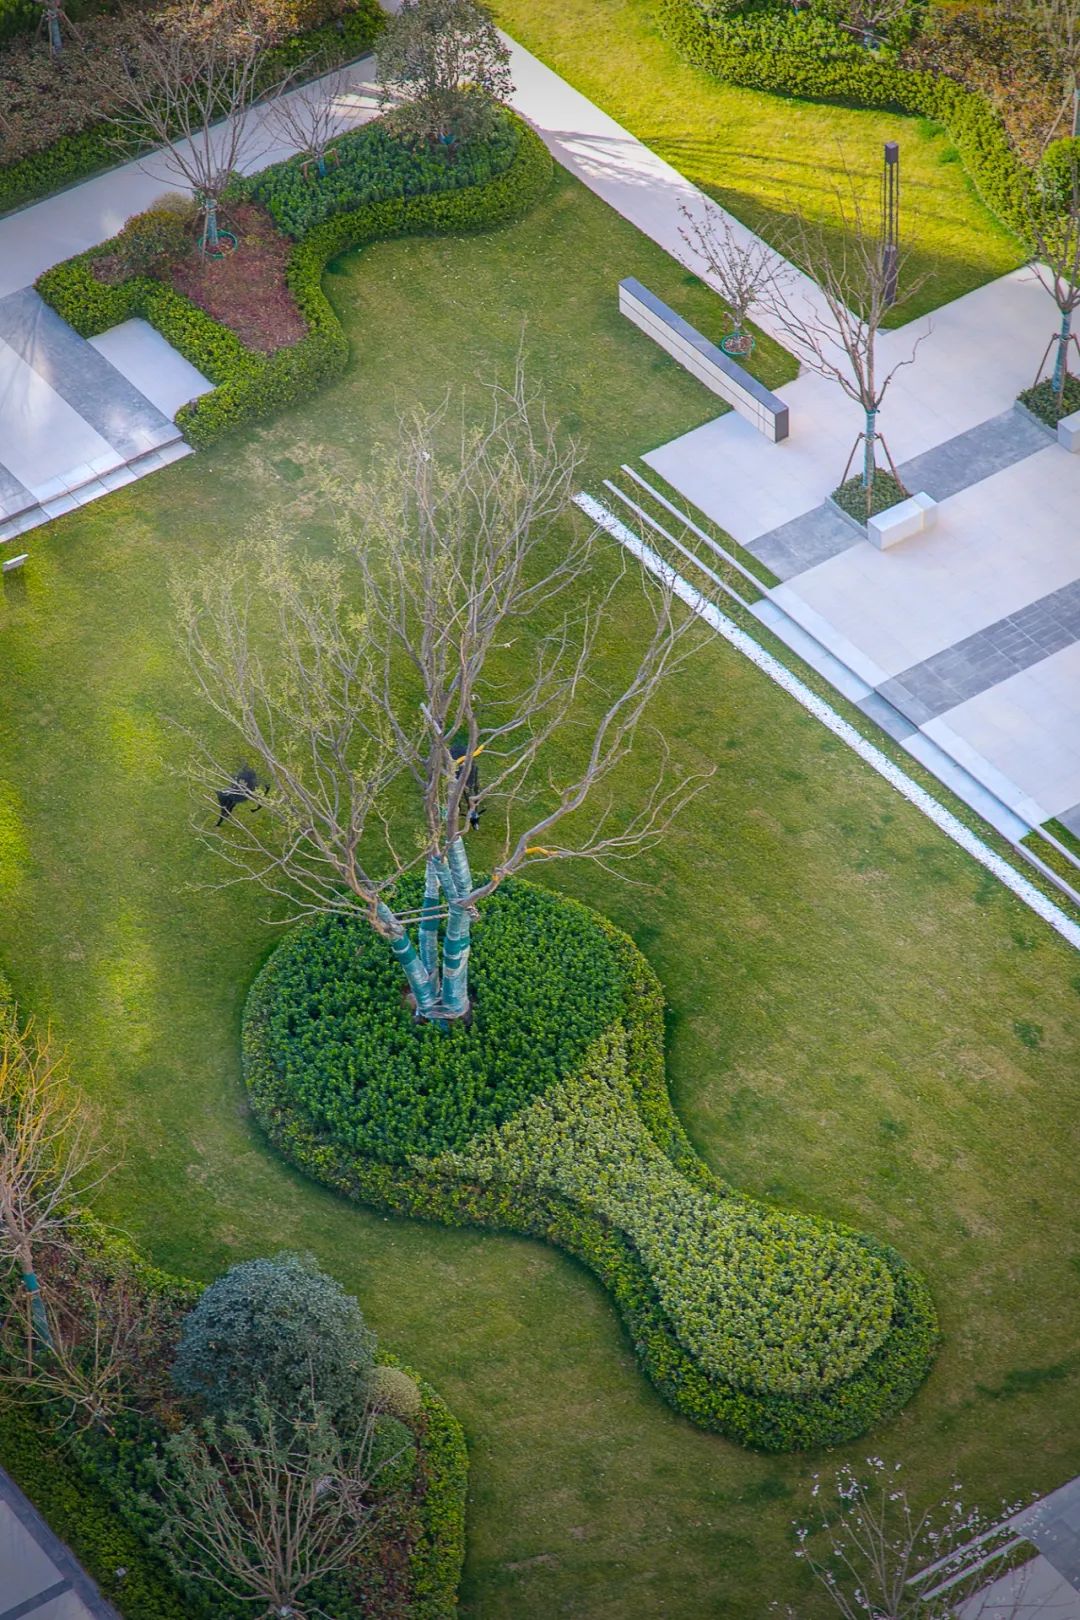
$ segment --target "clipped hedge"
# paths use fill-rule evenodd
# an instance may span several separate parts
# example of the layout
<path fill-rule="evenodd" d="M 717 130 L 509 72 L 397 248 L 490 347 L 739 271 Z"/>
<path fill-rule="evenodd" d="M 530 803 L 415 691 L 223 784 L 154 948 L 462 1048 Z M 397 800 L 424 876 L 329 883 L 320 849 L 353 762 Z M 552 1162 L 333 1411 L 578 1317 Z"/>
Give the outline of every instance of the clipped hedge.
<path fill-rule="evenodd" d="M 601 932 L 619 961 L 623 985 L 620 1042 L 625 1041 L 623 1074 L 637 1116 L 649 1135 L 649 1145 L 678 1173 L 687 1209 L 703 1194 L 689 1221 L 698 1220 L 704 1204 L 734 1232 L 742 1220 L 798 1224 L 802 1238 L 815 1229 L 826 1253 L 839 1241 L 853 1261 L 852 1271 L 888 1284 L 870 1303 L 862 1364 L 825 1388 L 753 1390 L 711 1373 L 686 1347 L 661 1294 L 670 1291 L 670 1276 L 659 1286 L 636 1241 L 604 1209 L 605 1191 L 563 1181 L 552 1141 L 534 1139 L 531 1151 L 547 1161 L 548 1173 L 538 1175 L 535 1163 L 517 1166 L 513 1182 L 501 1173 L 500 1155 L 521 1152 L 514 1119 L 461 1155 L 393 1164 L 338 1140 L 312 1122 L 281 1075 L 271 1033 L 278 1009 L 277 963 L 287 960 L 290 940 L 269 960 L 250 992 L 244 1027 L 244 1072 L 254 1112 L 274 1144 L 291 1162 L 344 1195 L 403 1215 L 511 1230 L 551 1240 L 582 1260 L 613 1293 L 644 1370 L 664 1397 L 694 1422 L 761 1450 L 778 1451 L 840 1443 L 900 1410 L 926 1376 L 937 1342 L 935 1314 L 926 1284 L 890 1248 L 830 1223 L 783 1215 L 744 1197 L 711 1173 L 694 1152 L 671 1107 L 664 1078 L 661 987 L 631 941 L 596 915 L 563 901 Z M 610 1159 L 583 1167 L 597 1181 L 617 1182 L 627 1160 L 614 1140 Z M 874 1305 L 888 1293 L 889 1309 L 873 1348 Z M 633 1151 L 639 1163 L 647 1156 L 638 1142 Z M 472 961 L 480 964 L 480 931 Z"/>
<path fill-rule="evenodd" d="M 0 1404 L 0 1462 L 127 1620 L 218 1620 L 226 1611 L 217 1599 L 182 1591 L 147 1537 L 151 1527 L 139 1495 L 150 1483 L 143 1457 L 159 1431 L 138 1416 L 120 1420 L 116 1439 L 83 1435 L 61 1441 L 50 1427 L 45 1409 L 15 1399 Z M 419 1475 L 409 1560 L 410 1620 L 454 1620 L 464 1559 L 468 1458 L 463 1428 L 434 1388 L 397 1358 L 380 1352 L 377 1363 L 400 1370 L 416 1385 L 420 1400 L 414 1424 L 419 1445 Z M 198 1301 L 205 1285 L 174 1276 L 151 1264 L 129 1240 L 105 1228 L 90 1212 L 80 1211 L 76 1223 L 79 1251 L 95 1261 L 124 1270 L 150 1294 L 186 1311 Z M 16 1000 L 5 976 L 0 971 L 0 1024 L 17 1019 Z"/>
<path fill-rule="evenodd" d="M 308 336 L 267 356 L 248 350 L 238 337 L 175 290 L 149 278 L 135 278 L 115 286 L 102 285 L 91 272 L 92 259 L 110 250 L 108 243 L 51 268 L 37 279 L 37 290 L 82 336 L 90 337 L 132 316 L 142 316 L 216 386 L 213 391 L 181 407 L 176 422 L 193 446 L 207 447 L 229 432 L 272 415 L 306 397 L 341 374 L 348 363 L 349 342 L 321 284 L 326 263 L 344 251 L 386 238 L 483 230 L 517 219 L 535 205 L 551 182 L 552 158 L 536 133 L 515 118 L 518 139 L 512 162 L 499 176 L 471 189 L 372 202 L 319 224 L 293 249 L 287 269 L 288 285 L 307 324 Z"/>
<path fill-rule="evenodd" d="M 907 68 L 867 50 L 857 39 L 826 18 L 804 12 L 727 15 L 708 11 L 696 0 L 657 0 L 656 13 L 661 31 L 687 60 L 740 87 L 800 98 L 887 110 L 931 119 L 944 125 L 981 199 L 1008 229 L 1027 238 L 1031 175 L 1009 143 L 1002 121 L 982 96 L 943 75 Z"/>
<path fill-rule="evenodd" d="M 120 161 L 112 125 L 106 120 L 61 137 L 46 148 L 0 168 L 0 215 L 32 202 L 115 166 Z M 356 7 L 338 19 L 267 50 L 263 63 L 264 85 L 269 86 L 317 56 L 328 69 L 370 52 L 386 17 L 377 0 L 356 0 Z M 30 1 L 35 23 L 39 9 Z"/>
<path fill-rule="evenodd" d="M 314 180 L 305 176 L 304 169 L 311 161 L 300 154 L 265 169 L 242 184 L 245 192 L 263 204 L 277 224 L 296 240 L 335 214 L 352 211 L 366 204 L 417 195 L 460 190 L 484 184 L 509 168 L 517 147 L 517 130 L 509 117 L 502 117 L 489 140 L 471 142 L 462 147 L 456 161 L 451 162 L 438 151 L 421 150 L 395 138 L 383 123 L 377 121 L 342 135 L 334 143 L 335 160 L 330 163 L 324 176 Z"/>

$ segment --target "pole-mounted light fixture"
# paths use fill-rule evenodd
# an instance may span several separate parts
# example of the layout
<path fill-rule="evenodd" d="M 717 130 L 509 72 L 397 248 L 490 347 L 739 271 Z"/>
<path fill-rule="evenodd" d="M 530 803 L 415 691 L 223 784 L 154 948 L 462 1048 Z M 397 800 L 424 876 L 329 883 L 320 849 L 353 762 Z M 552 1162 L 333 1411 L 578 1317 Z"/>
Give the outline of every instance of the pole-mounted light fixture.
<path fill-rule="evenodd" d="M 896 302 L 898 277 L 900 172 L 899 167 L 899 145 L 897 141 L 887 141 L 884 145 L 884 163 L 882 179 L 882 228 L 884 291 L 884 301 L 887 309 Z"/>

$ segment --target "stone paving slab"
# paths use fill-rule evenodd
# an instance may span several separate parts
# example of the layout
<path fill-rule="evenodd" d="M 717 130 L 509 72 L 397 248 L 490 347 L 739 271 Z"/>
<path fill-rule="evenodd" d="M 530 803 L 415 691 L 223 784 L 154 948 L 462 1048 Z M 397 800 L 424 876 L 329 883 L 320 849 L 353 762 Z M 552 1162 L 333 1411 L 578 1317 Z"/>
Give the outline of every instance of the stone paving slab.
<path fill-rule="evenodd" d="M 905 487 L 913 492 L 923 492 L 940 501 L 1047 447 L 1048 439 L 1046 430 L 1014 406 L 1008 410 L 899 465 L 897 470 Z"/>
<path fill-rule="evenodd" d="M 0 1468 L 0 1620 L 122 1620 L 113 1606 L 105 1601 L 97 1587 L 9 1476 Z"/>
<path fill-rule="evenodd" d="M 1080 579 L 967 637 L 889 680 L 879 688 L 881 695 L 920 726 L 1080 640 Z"/>
<path fill-rule="evenodd" d="M 132 318 L 88 340 L 88 344 L 100 354 L 148 400 L 171 421 L 181 406 L 211 390 L 215 385 L 175 350 L 157 330 L 142 318 Z"/>
<path fill-rule="evenodd" d="M 823 504 L 809 512 L 785 523 L 746 544 L 746 550 L 761 561 L 782 581 L 786 581 L 860 543 L 860 537 L 849 523 L 831 506 Z"/>
<path fill-rule="evenodd" d="M 174 423 L 101 354 L 45 303 L 31 286 L 0 299 L 0 338 L 111 447 L 126 460 L 170 441 L 177 436 Z M 33 432 L 36 426 L 31 420 L 26 429 Z"/>

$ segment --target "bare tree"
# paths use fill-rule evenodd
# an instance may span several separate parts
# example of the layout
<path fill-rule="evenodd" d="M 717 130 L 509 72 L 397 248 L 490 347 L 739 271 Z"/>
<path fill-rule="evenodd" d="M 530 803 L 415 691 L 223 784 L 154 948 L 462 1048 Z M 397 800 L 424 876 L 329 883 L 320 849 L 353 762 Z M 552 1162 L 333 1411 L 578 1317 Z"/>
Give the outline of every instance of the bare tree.
<path fill-rule="evenodd" d="M 47 1349 L 54 1343 L 36 1272 L 35 1255 L 40 1244 L 65 1242 L 75 1199 L 101 1178 L 98 1149 L 83 1100 L 71 1090 L 65 1069 L 48 1036 L 39 1040 L 31 1026 L 21 1033 L 10 1019 L 0 1024 L 0 1256 L 20 1270 L 31 1333 Z"/>
<path fill-rule="evenodd" d="M 126 150 L 143 151 L 149 141 L 160 149 L 153 157 L 169 178 L 182 180 L 191 190 L 203 214 L 203 250 L 219 250 L 219 207 L 230 177 L 251 145 L 251 108 L 260 86 L 264 41 L 256 18 L 241 5 L 214 9 L 203 6 L 199 0 L 192 1 L 153 20 L 139 33 L 111 121 L 117 143 Z"/>
<path fill-rule="evenodd" d="M 180 620 L 191 667 L 205 700 L 270 781 L 261 816 L 239 814 L 205 835 L 221 848 L 239 880 L 254 879 L 288 903 L 289 915 L 336 913 L 362 917 L 387 943 L 405 972 L 418 1016 L 441 1024 L 467 1016 L 470 932 L 479 905 L 506 877 L 538 862 L 577 856 L 610 865 L 656 843 L 704 778 L 671 772 L 662 738 L 660 766 L 628 809 L 613 777 L 631 754 L 652 696 L 697 641 L 670 594 L 636 573 L 651 629 L 628 674 L 604 675 L 602 636 L 626 637 L 615 616 L 620 572 L 600 569 L 601 553 L 623 553 L 596 530 L 575 521 L 576 449 L 563 447 L 519 373 L 511 390 L 495 390 L 488 420 L 477 429 L 462 421 L 452 453 L 440 446 L 453 429 L 446 410 L 409 417 L 367 482 L 339 490 L 340 556 L 297 566 L 289 543 L 273 535 L 235 551 L 177 590 Z M 473 878 L 463 836 L 496 806 L 502 820 L 490 877 Z M 208 802 L 234 779 L 235 763 L 205 748 L 194 769 Z M 405 871 L 424 870 L 425 894 L 419 913 L 391 908 L 391 892 Z M 441 970 L 438 926 L 447 925 Z M 409 933 L 419 919 L 418 949 Z"/>
<path fill-rule="evenodd" d="M 1009 21 L 1026 23 L 1034 40 L 1041 74 L 1058 86 L 1061 99 L 1057 116 L 1046 134 L 1047 145 L 1066 126 L 1065 132 L 1080 137 L 1080 0 L 1009 0 L 1001 8 Z"/>
<path fill-rule="evenodd" d="M 795 216 L 784 249 L 816 282 L 821 302 L 774 279 L 763 299 L 799 358 L 809 369 L 834 382 L 864 411 L 864 423 L 844 470 L 843 484 L 860 443 L 863 449 L 862 485 L 867 516 L 872 514 L 879 445 L 895 480 L 901 482 L 877 422 L 888 388 L 900 370 L 911 364 L 926 332 L 917 339 L 906 356 L 883 369 L 878 363 L 878 339 L 887 311 L 915 294 L 925 278 L 904 278 L 907 256 L 887 241 L 879 218 L 870 218 L 850 173 L 845 187 L 835 193 L 840 229 L 830 229 Z M 896 298 L 896 290 L 905 279 L 903 298 Z"/>
<path fill-rule="evenodd" d="M 994 1575 L 994 1561 L 988 1557 L 997 1534 L 1004 1548 L 1018 1542 L 1008 1523 L 1016 1507 L 1004 1507 L 1000 1518 L 991 1520 L 966 1503 L 959 1483 L 925 1509 L 912 1505 L 903 1482 L 901 1465 L 870 1456 L 861 1475 L 848 1465 L 838 1469 L 827 1494 L 815 1475 L 812 1490 L 814 1525 L 796 1524 L 797 1558 L 804 1563 L 843 1620 L 955 1620 L 960 1611 L 970 1620 L 977 1620 L 983 1611 L 979 1595 Z M 991 1611 L 996 1620 L 1033 1612 L 1023 1601 L 1023 1574 L 1016 1581 L 1015 1607 L 994 1605 Z M 801 1620 L 797 1610 L 789 1606 L 783 1611 L 793 1620 Z"/>
<path fill-rule="evenodd" d="M 703 261 L 713 284 L 728 308 L 732 331 L 720 345 L 726 352 L 735 355 L 748 354 L 753 348 L 753 336 L 745 330 L 753 306 L 779 274 L 777 255 L 759 238 L 745 231 L 741 236 L 730 217 L 721 209 L 707 202 L 703 213 L 695 213 L 683 204 L 679 207 L 684 222 L 679 233 L 695 255 Z"/>
<path fill-rule="evenodd" d="M 315 166 L 318 177 L 325 177 L 333 151 L 333 143 L 340 130 L 342 115 L 338 104 L 339 78 L 329 85 L 322 79 L 292 89 L 288 84 L 280 86 L 271 106 L 270 124 L 281 141 L 299 153 L 308 156 Z"/>
<path fill-rule="evenodd" d="M 513 90 L 508 50 L 487 7 L 476 0 L 404 0 L 396 14 L 388 18 L 377 45 L 382 109 L 392 113 L 394 124 L 403 134 L 453 151 L 456 146 L 489 132 L 498 103 L 507 101 Z"/>
<path fill-rule="evenodd" d="M 76 1429 L 96 1427 L 112 1434 L 117 1416 L 137 1406 L 136 1372 L 156 1338 L 157 1304 L 123 1276 L 106 1279 L 91 1272 L 81 1275 L 63 1279 L 66 1286 L 53 1288 L 51 1275 L 43 1281 L 42 1296 L 47 1302 L 49 1329 L 48 1353 L 21 1355 L 11 1335 L 0 1358 L 0 1379 L 52 1408 L 66 1408 L 66 1418 Z"/>
<path fill-rule="evenodd" d="M 168 1440 L 157 1473 L 158 1502 L 163 1519 L 158 1538 L 179 1576 L 252 1603 L 254 1620 L 272 1616 L 302 1620 L 321 1612 L 309 1606 L 311 1590 L 319 1582 L 346 1570 L 370 1536 L 378 1517 L 372 1489 L 391 1457 L 377 1463 L 373 1457 L 376 1417 L 368 1410 L 347 1440 L 337 1434 L 325 1408 L 315 1402 L 294 1421 L 284 1422 L 261 1393 L 246 1418 L 206 1423 L 201 1432 L 188 1428 Z"/>
<path fill-rule="evenodd" d="M 1073 317 L 1080 304 L 1080 161 L 1075 153 L 1068 153 L 1058 185 L 1048 184 L 1033 204 L 1030 215 L 1030 229 L 1034 250 L 1032 267 L 1042 284 L 1054 300 L 1060 316 L 1059 330 L 1047 346 L 1035 380 L 1037 386 L 1048 356 L 1053 351 L 1055 356 L 1051 384 L 1054 404 L 1059 414 L 1063 411 L 1070 347 L 1080 348 L 1076 335 L 1072 330 Z"/>
<path fill-rule="evenodd" d="M 63 46 L 62 22 L 70 27 L 70 21 L 62 5 L 62 0 L 37 0 L 43 12 L 39 28 L 44 24 L 50 55 L 55 59 L 61 55 Z"/>

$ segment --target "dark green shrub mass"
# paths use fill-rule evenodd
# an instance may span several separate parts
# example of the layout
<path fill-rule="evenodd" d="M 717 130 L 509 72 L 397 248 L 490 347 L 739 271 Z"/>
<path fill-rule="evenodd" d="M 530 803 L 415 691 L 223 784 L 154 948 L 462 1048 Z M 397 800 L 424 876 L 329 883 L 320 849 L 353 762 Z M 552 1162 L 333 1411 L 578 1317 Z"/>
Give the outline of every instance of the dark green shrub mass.
<path fill-rule="evenodd" d="M 433 1155 L 465 1145 L 577 1069 L 591 1043 L 618 1018 L 622 996 L 618 964 L 602 930 L 584 913 L 537 887 L 508 884 L 486 901 L 474 933 L 472 964 L 475 1010 L 470 1028 L 458 1025 L 445 1032 L 415 1019 L 402 997 L 400 970 L 387 948 L 365 925 L 337 918 L 298 933 L 275 958 L 275 994 L 266 1034 L 282 1081 L 319 1130 L 375 1159 L 403 1164 L 411 1154 Z M 418 905 L 422 889 L 409 885 L 401 903 Z"/>
<path fill-rule="evenodd" d="M 411 1020 L 386 948 L 359 925 L 332 918 L 298 930 L 277 949 L 252 988 L 245 1019 L 245 1074 L 255 1113 L 280 1150 L 297 1165 L 346 1195 L 407 1215 L 526 1232 L 559 1244 L 583 1260 L 612 1290 L 644 1368 L 665 1397 L 696 1422 L 764 1450 L 837 1444 L 901 1409 L 925 1377 L 937 1342 L 935 1315 L 926 1284 L 893 1251 L 834 1223 L 786 1213 L 739 1194 L 698 1160 L 671 1107 L 664 1078 L 660 986 L 631 941 L 589 910 L 516 880 L 500 888 L 474 938 L 474 1025 L 445 1034 Z M 547 1020 L 562 1009 L 568 1027 L 556 1038 Z M 532 929 L 540 918 L 546 945 L 534 954 Z M 510 991 L 525 998 L 516 1013 Z M 381 982 L 383 1002 L 370 1001 Z"/>
<path fill-rule="evenodd" d="M 247 1411 L 258 1386 L 262 1386 L 273 1408 L 286 1417 L 300 1411 L 313 1395 L 344 1428 L 357 1416 L 365 1400 L 367 1376 L 373 1364 L 374 1337 L 366 1327 L 357 1301 L 307 1258 L 287 1253 L 237 1264 L 207 1288 L 183 1323 L 172 1378 L 178 1391 L 216 1417 Z"/>
<path fill-rule="evenodd" d="M 506 171 L 513 159 L 518 145 L 517 129 L 509 115 L 500 115 L 490 138 L 463 146 L 453 162 L 439 152 L 416 148 L 393 136 L 383 124 L 376 122 L 344 135 L 335 142 L 336 159 L 321 178 L 303 171 L 303 154 L 263 170 L 245 185 L 248 193 L 264 204 L 277 223 L 296 239 L 334 215 L 356 209 L 369 202 L 459 190 L 482 184 Z"/>
<path fill-rule="evenodd" d="M 36 281 L 37 291 L 82 335 L 88 338 L 137 315 L 145 319 L 217 387 L 178 410 L 175 421 L 192 445 L 203 449 L 231 431 L 276 414 L 341 375 L 348 361 L 350 347 L 321 283 L 327 262 L 344 252 L 384 238 L 484 230 L 512 221 L 532 209 L 550 185 L 553 159 L 536 132 L 513 118 L 514 148 L 507 169 L 484 182 L 457 189 L 408 196 L 396 195 L 333 215 L 312 229 L 294 248 L 287 267 L 287 282 L 308 328 L 308 336 L 269 355 L 253 352 L 231 331 L 174 289 L 146 275 L 106 286 L 93 275 L 93 260 L 113 250 L 109 242 L 51 268 Z"/>

